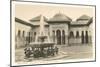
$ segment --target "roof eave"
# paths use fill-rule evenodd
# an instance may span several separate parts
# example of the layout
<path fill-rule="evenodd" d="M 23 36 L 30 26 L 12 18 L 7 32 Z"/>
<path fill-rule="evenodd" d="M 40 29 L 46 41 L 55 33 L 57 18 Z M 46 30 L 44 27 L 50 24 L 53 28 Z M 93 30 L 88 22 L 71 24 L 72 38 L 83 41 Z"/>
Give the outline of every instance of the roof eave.
<path fill-rule="evenodd" d="M 22 24 L 29 26 L 34 26 L 34 25 L 27 22 L 16 17 L 15 16 L 15 21 Z"/>

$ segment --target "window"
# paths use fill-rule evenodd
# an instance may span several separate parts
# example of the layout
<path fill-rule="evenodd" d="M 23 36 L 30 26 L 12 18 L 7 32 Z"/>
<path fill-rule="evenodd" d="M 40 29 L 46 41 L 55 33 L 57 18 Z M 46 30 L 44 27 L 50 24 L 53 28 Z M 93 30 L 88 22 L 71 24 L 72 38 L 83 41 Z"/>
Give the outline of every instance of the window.
<path fill-rule="evenodd" d="M 79 31 L 76 31 L 76 38 L 80 37 L 79 36 Z"/>

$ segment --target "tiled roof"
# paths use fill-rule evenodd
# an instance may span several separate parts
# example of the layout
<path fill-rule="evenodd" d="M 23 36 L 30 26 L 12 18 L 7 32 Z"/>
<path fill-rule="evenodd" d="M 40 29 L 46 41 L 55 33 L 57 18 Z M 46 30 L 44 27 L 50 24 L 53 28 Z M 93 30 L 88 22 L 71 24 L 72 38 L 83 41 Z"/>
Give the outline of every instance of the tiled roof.
<path fill-rule="evenodd" d="M 84 15 L 80 16 L 77 20 L 76 18 L 76 21 L 72 21 L 72 19 L 71 19 L 67 16 L 63 14 L 59 13 L 55 15 L 52 17 L 52 18 L 47 21 L 47 20 L 44 16 L 44 20 L 48 22 L 56 22 L 56 20 L 58 24 L 60 20 L 62 22 L 63 22 L 67 21 L 65 22 L 71 22 L 69 24 L 72 26 L 81 26 L 88 25 L 93 22 L 93 18 L 86 15 Z M 39 26 L 41 24 L 37 22 L 36 22 L 33 21 L 39 21 L 40 23 L 41 15 L 40 15 L 36 17 L 35 17 L 29 21 L 31 21 L 31 22 L 26 21 L 20 19 L 15 17 L 15 21 L 16 21 L 23 24 L 30 26 Z M 50 26 L 49 25 L 49 23 L 44 22 L 46 23 L 44 25 Z M 34 23 L 30 23 L 33 22 L 35 22 Z"/>
<path fill-rule="evenodd" d="M 52 18 L 48 20 L 49 22 L 52 21 L 50 22 L 55 21 L 72 21 L 72 19 L 65 15 L 60 13 L 57 13 L 57 14 L 52 17 Z"/>
<path fill-rule="evenodd" d="M 33 22 L 36 21 L 40 21 L 41 17 L 41 15 L 40 15 L 38 16 L 37 16 L 29 20 L 29 21 Z M 49 20 L 47 18 L 43 16 L 45 22 L 46 21 Z"/>
<path fill-rule="evenodd" d="M 88 20 L 92 17 L 90 17 L 86 15 L 84 15 L 80 16 L 77 20 L 77 21 L 80 20 Z"/>
<path fill-rule="evenodd" d="M 73 21 L 69 24 L 73 25 L 77 25 L 75 26 L 80 25 L 88 25 L 93 22 L 93 18 L 91 17 L 90 19 L 84 20 Z"/>
<path fill-rule="evenodd" d="M 35 26 L 33 24 L 27 21 L 25 21 L 16 17 L 15 16 L 15 21 L 22 24 L 29 26 Z"/>
<path fill-rule="evenodd" d="M 80 16 L 77 20 L 76 18 L 76 21 L 72 21 L 71 24 L 72 25 L 87 25 L 91 23 L 92 23 L 93 18 L 86 15 L 84 15 Z"/>
<path fill-rule="evenodd" d="M 29 26 L 39 26 L 41 24 L 39 23 L 35 23 L 37 22 L 33 23 L 29 22 L 30 21 L 25 21 L 16 17 L 15 16 L 15 21 L 22 24 Z M 48 26 L 48 23 L 44 23 L 45 26 Z"/>

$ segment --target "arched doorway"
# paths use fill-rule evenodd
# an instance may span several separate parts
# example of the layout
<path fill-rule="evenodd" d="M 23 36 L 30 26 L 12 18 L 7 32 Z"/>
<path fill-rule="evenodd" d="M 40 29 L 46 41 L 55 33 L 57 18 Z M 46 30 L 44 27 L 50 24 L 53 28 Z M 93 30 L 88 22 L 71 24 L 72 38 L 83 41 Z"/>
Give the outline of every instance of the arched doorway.
<path fill-rule="evenodd" d="M 86 41 L 84 42 L 88 43 L 88 31 L 86 31 L 85 39 Z"/>
<path fill-rule="evenodd" d="M 19 29 L 18 31 L 18 37 L 22 36 L 21 35 L 21 31 Z"/>
<path fill-rule="evenodd" d="M 82 45 L 84 42 L 84 31 L 82 31 L 81 38 Z"/>
<path fill-rule="evenodd" d="M 55 42 L 55 31 L 53 30 L 52 32 L 53 36 L 52 34 L 53 42 Z"/>
<path fill-rule="evenodd" d="M 32 42 L 31 41 L 31 35 L 29 31 L 28 35 L 29 39 L 28 37 L 28 43 Z"/>
<path fill-rule="evenodd" d="M 62 34 L 62 44 L 65 44 L 65 31 L 63 29 Z"/>
<path fill-rule="evenodd" d="M 79 38 L 79 31 L 76 31 L 76 38 Z"/>
<path fill-rule="evenodd" d="M 57 44 L 61 44 L 61 31 L 59 30 L 56 31 L 57 40 Z"/>
<path fill-rule="evenodd" d="M 70 38 L 73 38 L 74 36 L 74 34 L 72 30 L 70 33 Z"/>
<path fill-rule="evenodd" d="M 35 43 L 36 38 L 36 34 L 38 33 L 34 32 L 34 39 L 33 37 Z"/>

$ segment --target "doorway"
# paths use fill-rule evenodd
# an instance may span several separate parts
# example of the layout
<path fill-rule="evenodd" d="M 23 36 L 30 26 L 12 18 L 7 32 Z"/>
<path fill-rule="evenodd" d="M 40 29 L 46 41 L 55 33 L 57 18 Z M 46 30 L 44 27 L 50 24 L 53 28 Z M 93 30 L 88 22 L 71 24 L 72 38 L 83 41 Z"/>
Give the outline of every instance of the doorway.
<path fill-rule="evenodd" d="M 57 36 L 56 34 L 57 38 L 57 44 L 60 45 L 61 45 L 61 32 L 62 31 L 58 30 L 56 32 Z"/>

